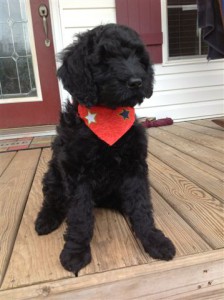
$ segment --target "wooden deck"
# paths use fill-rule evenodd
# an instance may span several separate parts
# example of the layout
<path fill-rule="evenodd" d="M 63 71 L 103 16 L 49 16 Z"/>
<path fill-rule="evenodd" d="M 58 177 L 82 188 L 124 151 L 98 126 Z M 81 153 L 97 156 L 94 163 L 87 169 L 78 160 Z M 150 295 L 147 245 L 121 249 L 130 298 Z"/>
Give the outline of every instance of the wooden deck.
<path fill-rule="evenodd" d="M 114 212 L 101 209 L 95 211 L 96 219 L 94 237 L 92 241 L 92 263 L 79 272 L 79 278 L 64 270 L 59 261 L 59 254 L 63 246 L 64 225 L 50 235 L 38 237 L 34 230 L 34 220 L 42 202 L 41 181 L 51 155 L 50 148 L 0 153 L 0 209 L 1 213 L 0 224 L 0 300 L 36 299 L 69 300 L 77 299 L 92 300 L 163 299 L 184 300 L 202 299 L 213 300 L 224 299 L 224 236 L 223 232 L 224 220 L 223 204 L 224 200 L 224 130 L 210 120 L 197 121 L 178 123 L 171 126 L 148 129 L 149 141 L 148 163 L 150 168 L 151 190 L 157 226 L 163 230 L 173 241 L 177 249 L 177 254 L 173 262 L 155 261 L 146 254 L 130 229 L 128 222 L 120 215 Z"/>

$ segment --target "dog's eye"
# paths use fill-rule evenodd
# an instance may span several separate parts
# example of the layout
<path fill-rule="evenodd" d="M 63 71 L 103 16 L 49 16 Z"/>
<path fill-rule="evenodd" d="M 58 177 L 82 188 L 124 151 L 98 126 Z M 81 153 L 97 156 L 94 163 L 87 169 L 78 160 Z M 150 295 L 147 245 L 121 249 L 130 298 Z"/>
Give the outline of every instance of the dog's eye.
<path fill-rule="evenodd" d="M 137 49 L 137 53 L 136 53 L 138 57 L 140 62 L 143 66 L 143 67 L 147 69 L 149 65 L 149 56 L 147 50 L 146 50 L 142 47 Z"/>
<path fill-rule="evenodd" d="M 141 57 L 139 60 L 139 61 L 142 66 L 144 70 L 147 70 L 149 65 L 149 60 L 144 57 Z"/>
<path fill-rule="evenodd" d="M 112 49 L 109 48 L 104 45 L 102 46 L 101 46 L 100 50 L 100 54 L 101 58 L 104 58 L 106 60 L 110 58 L 116 57 L 116 53 L 113 52 Z"/>
<path fill-rule="evenodd" d="M 130 49 L 123 47 L 122 50 L 122 55 L 125 59 L 129 59 L 128 58 L 131 54 L 131 53 Z"/>
<path fill-rule="evenodd" d="M 135 51 L 135 56 L 136 54 L 139 58 L 140 57 L 144 56 L 144 48 L 141 46 L 140 46 L 136 48 Z"/>

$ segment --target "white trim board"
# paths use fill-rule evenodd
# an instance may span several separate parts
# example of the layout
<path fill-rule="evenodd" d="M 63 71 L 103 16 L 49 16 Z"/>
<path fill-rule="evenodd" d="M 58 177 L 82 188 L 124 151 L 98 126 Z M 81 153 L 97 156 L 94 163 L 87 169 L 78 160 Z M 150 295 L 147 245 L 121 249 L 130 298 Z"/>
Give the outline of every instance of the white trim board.
<path fill-rule="evenodd" d="M 32 127 L 14 128 L 4 129 L 0 130 L 0 140 L 13 139 L 29 137 L 39 137 L 56 135 L 56 130 L 55 126 L 51 125 L 48 125 L 44 126 L 36 126 Z"/>
<path fill-rule="evenodd" d="M 224 100 L 217 100 L 215 101 L 210 101 L 202 103 L 195 103 L 181 104 L 166 106 L 148 107 L 140 108 L 142 107 L 136 108 L 136 113 L 137 117 L 156 117 L 156 119 L 164 118 L 168 117 L 172 118 L 175 122 L 179 122 L 183 121 L 200 119 L 211 118 L 222 117 L 224 114 Z"/>

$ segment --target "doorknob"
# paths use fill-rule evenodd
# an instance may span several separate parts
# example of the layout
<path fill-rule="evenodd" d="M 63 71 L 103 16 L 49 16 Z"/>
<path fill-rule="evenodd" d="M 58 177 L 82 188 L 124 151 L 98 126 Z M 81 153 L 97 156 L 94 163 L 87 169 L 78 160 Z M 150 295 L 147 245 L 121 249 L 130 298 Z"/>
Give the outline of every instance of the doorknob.
<path fill-rule="evenodd" d="M 45 39 L 45 46 L 48 47 L 50 46 L 50 39 L 48 37 L 48 26 L 47 21 L 48 13 L 48 9 L 46 5 L 42 4 L 39 7 L 39 15 L 42 17 L 43 21 L 43 25 L 46 38 Z"/>

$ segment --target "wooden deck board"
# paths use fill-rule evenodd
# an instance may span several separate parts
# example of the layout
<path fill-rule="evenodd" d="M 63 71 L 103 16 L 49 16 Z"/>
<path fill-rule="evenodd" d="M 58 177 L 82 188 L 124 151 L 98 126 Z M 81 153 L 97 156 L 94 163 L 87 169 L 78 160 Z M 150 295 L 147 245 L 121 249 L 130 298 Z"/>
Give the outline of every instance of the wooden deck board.
<path fill-rule="evenodd" d="M 34 222 L 42 202 L 42 192 L 41 183 L 42 177 L 47 168 L 47 164 L 51 156 L 51 152 L 49 148 L 42 151 L 42 153 L 32 187 L 23 216 L 22 221 L 17 236 L 14 248 L 6 274 L 1 288 L 12 288 L 24 285 L 28 285 L 37 282 L 42 282 L 46 280 L 54 280 L 71 276 L 71 273 L 64 270 L 61 266 L 58 258 L 64 243 L 63 240 L 63 233 L 65 228 L 61 227 L 49 235 L 43 236 L 38 236 L 34 229 Z"/>
<path fill-rule="evenodd" d="M 167 131 L 183 138 L 190 141 L 195 143 L 196 145 L 198 144 L 209 148 L 218 152 L 222 153 L 221 159 L 223 162 L 224 158 L 224 154 L 223 156 L 224 150 L 224 140 L 216 137 L 211 136 L 194 131 L 191 130 L 187 128 L 182 127 L 175 125 L 171 126 L 163 127 L 162 130 Z"/>
<path fill-rule="evenodd" d="M 149 155 L 149 160 L 151 176 L 151 184 L 167 201 L 191 226 L 208 244 L 214 248 L 219 248 L 224 247 L 223 227 L 224 221 L 224 216 L 223 203 L 216 199 L 183 176 L 150 154 Z"/>
<path fill-rule="evenodd" d="M 16 241 L 15 248 L 2 287 L 3 289 L 22 286 L 50 280 L 56 280 L 60 278 L 73 277 L 74 275 L 68 272 L 64 271 L 59 262 L 59 255 L 63 245 L 63 236 L 64 226 L 50 235 L 43 237 L 37 236 L 32 226 L 42 200 L 41 192 L 41 179 L 46 168 L 50 155 L 50 150 L 43 150 L 43 151 L 28 202 Z M 127 224 L 122 216 L 115 212 L 106 210 L 99 209 L 95 211 L 96 217 L 95 230 L 93 240 L 91 244 L 93 258 L 91 263 L 79 273 L 79 276 L 137 265 L 140 265 L 152 261 L 152 260 L 137 243 Z M 154 190 L 153 195 L 155 210 L 155 216 L 159 227 L 175 242 L 177 249 L 177 256 L 190 254 L 204 251 L 212 249 L 179 217 L 178 217 L 174 210 L 165 203 Z M 166 209 L 166 215 L 159 212 L 161 208 Z M 181 244 L 179 233 L 184 236 Z M 167 227 L 169 223 L 173 226 Z M 25 261 L 27 268 L 24 268 Z M 35 276 L 31 275 L 35 272 Z"/>
<path fill-rule="evenodd" d="M 204 252 L 212 249 L 176 212 L 152 187 L 151 194 L 153 203 L 155 220 L 156 224 L 159 229 L 163 230 L 164 234 L 170 238 L 173 242 L 176 248 L 176 257 L 180 256 L 187 255 Z"/>
<path fill-rule="evenodd" d="M 220 130 L 223 131 L 223 128 L 222 127 L 218 125 L 211 121 L 214 119 L 204 119 L 202 120 L 191 121 L 188 123 L 190 123 L 203 126 L 205 127 L 212 128 L 216 130 Z M 223 119 L 222 117 L 221 119 Z"/>
<path fill-rule="evenodd" d="M 64 244 L 63 237 L 65 226 L 61 226 L 58 230 L 46 236 L 38 236 L 34 230 L 34 221 L 38 212 L 42 202 L 41 183 L 41 179 L 47 167 L 47 163 L 51 155 L 51 151 L 47 149 L 42 153 L 37 171 L 32 188 L 17 237 L 14 249 L 2 287 L 4 289 L 27 285 L 48 280 L 55 280 L 68 277 L 75 277 L 72 273 L 65 271 L 62 267 L 59 260 L 59 256 Z M 81 275 L 99 272 L 146 263 L 146 254 L 142 253 L 127 224 L 123 217 L 117 213 L 105 210 L 96 210 L 96 215 L 95 234 L 92 243 L 92 252 L 93 258 L 91 263 L 79 273 Z"/>
<path fill-rule="evenodd" d="M 181 257 L 169 262 L 155 261 L 153 263 L 100 273 L 90 275 L 44 283 L 22 288 L 6 290 L 0 293 L 0 300 L 23 300 L 34 299 L 39 300 L 43 299 L 54 300 L 75 300 L 73 299 L 85 300 L 89 299 L 94 300 L 112 300 L 116 299 L 123 300 L 143 299 L 158 300 L 162 298 L 169 299 L 177 295 L 180 296 L 178 300 L 184 300 L 181 294 L 185 296 L 195 292 L 200 297 L 201 291 L 208 294 L 211 288 L 218 286 L 219 294 L 223 294 L 223 285 L 224 281 L 223 272 L 223 261 L 224 251 L 223 250 L 210 251 L 185 257 Z"/>
<path fill-rule="evenodd" d="M 223 154 L 213 150 L 201 145 L 195 143 L 195 142 L 187 140 L 183 137 L 181 137 L 167 131 L 163 130 L 159 128 L 151 128 L 148 132 L 149 136 L 151 136 L 176 149 L 179 150 L 185 154 L 189 154 L 196 159 L 205 163 L 216 169 L 217 169 L 222 172 L 224 172 L 224 165 Z"/>
<path fill-rule="evenodd" d="M 193 131 L 195 131 L 199 133 L 207 135 L 218 138 L 224 139 L 224 130 L 219 130 L 212 128 L 203 126 L 196 123 L 193 124 L 189 122 L 182 122 L 178 123 L 175 123 L 175 126 L 178 126 L 189 129 Z"/>
<path fill-rule="evenodd" d="M 152 154 L 169 166 L 171 167 L 181 174 L 189 179 L 209 193 L 215 197 L 219 198 L 219 200 L 224 201 L 224 175 L 221 171 L 217 170 L 210 166 L 170 146 L 151 137 L 149 150 L 151 154 Z"/>
<path fill-rule="evenodd" d="M 16 153 L 17 152 L 4 152 L 6 153 L 1 153 L 0 156 L 0 176 L 1 176 L 12 160 Z"/>
<path fill-rule="evenodd" d="M 79 272 L 79 276 L 83 276 L 83 275 L 107 271 L 112 269 L 116 269 L 138 265 L 144 264 L 148 261 L 152 261 L 152 258 L 148 257 L 144 250 L 139 246 L 123 216 L 116 212 L 103 209 L 96 209 L 95 218 L 95 222 L 94 235 L 91 244 L 92 258 L 92 262 Z"/>
<path fill-rule="evenodd" d="M 31 184 L 34 176 L 40 153 L 40 149 L 34 150 L 28 152 L 22 151 L 15 155 L 12 161 L 9 166 L 0 178 L 0 209 L 1 213 L 0 224 L 0 242 L 1 246 L 0 265 L 0 282 L 1 282 L 5 273 L 12 250 L 17 232 L 18 228 L 30 189 Z"/>
<path fill-rule="evenodd" d="M 145 252 L 133 233 L 127 220 L 117 212 L 101 209 L 95 209 L 95 224 L 94 235 L 91 245 L 93 261 L 85 268 L 80 271 L 77 278 L 62 268 L 59 261 L 59 255 L 64 243 L 63 238 L 64 224 L 57 230 L 49 235 L 39 237 L 34 230 L 34 221 L 42 202 L 41 180 L 51 155 L 51 150 L 30 150 L 0 155 L 0 189 L 2 184 L 4 192 L 0 191 L 1 200 L 14 195 L 14 202 L 7 203 L 7 210 L 4 201 L 0 200 L 0 207 L 4 212 L 2 220 L 6 220 L 14 230 L 8 233 L 6 227 L 5 231 L 8 235 L 7 243 L 12 252 L 4 252 L 4 268 L 0 269 L 1 277 L 5 276 L 0 291 L 0 300 L 43 299 L 56 300 L 90 299 L 104 300 L 117 299 L 121 300 L 146 299 L 155 300 L 159 299 L 188 300 L 198 299 L 217 300 L 224 298 L 224 277 L 223 204 L 224 194 L 223 185 L 224 177 L 222 171 L 224 167 L 222 150 L 223 129 L 210 120 L 185 122 L 162 128 L 152 128 L 148 129 L 149 141 L 149 164 L 151 183 L 151 191 L 156 225 L 173 241 L 177 249 L 177 254 L 174 260 L 167 262 L 154 260 Z M 25 199 L 23 205 L 17 205 L 21 198 Z M 20 184 L 20 191 L 14 187 Z M 24 206 L 28 197 L 24 213 Z"/>

